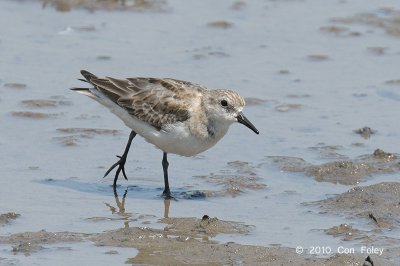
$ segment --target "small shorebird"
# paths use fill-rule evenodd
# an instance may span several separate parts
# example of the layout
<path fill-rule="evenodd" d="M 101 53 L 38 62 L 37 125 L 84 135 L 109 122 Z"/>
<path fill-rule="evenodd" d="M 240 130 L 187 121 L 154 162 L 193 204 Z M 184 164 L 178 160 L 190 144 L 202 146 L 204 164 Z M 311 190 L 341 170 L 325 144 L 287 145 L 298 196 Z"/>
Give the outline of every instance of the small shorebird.
<path fill-rule="evenodd" d="M 104 178 L 118 165 L 113 184 L 115 188 L 121 170 L 126 181 L 127 178 L 124 167 L 133 138 L 138 134 L 164 152 L 162 162 L 164 177 L 164 186 L 163 197 L 171 197 L 168 179 L 168 165 L 167 154 L 172 153 L 184 156 L 192 156 L 202 152 L 214 146 L 226 133 L 230 125 L 235 122 L 239 122 L 259 134 L 259 132 L 251 122 L 243 115 L 242 110 L 245 104 L 244 99 L 234 91 L 220 89 L 210 90 L 205 87 L 185 81 L 168 78 L 161 79 L 157 78 L 145 78 L 141 77 L 122 79 L 117 79 L 109 77 L 99 78 L 87 71 L 80 70 L 85 79 L 79 79 L 94 86 L 89 88 L 73 88 L 71 89 L 88 96 L 105 106 L 125 123 L 132 130 L 127 144 L 122 156 L 116 156 L 120 159 L 105 173 Z"/>

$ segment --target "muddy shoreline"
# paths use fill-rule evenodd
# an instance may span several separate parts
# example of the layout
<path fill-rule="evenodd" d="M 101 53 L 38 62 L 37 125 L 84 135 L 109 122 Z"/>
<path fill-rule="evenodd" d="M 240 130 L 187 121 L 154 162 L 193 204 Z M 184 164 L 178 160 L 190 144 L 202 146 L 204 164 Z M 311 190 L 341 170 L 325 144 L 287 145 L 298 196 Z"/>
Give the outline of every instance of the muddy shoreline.
<path fill-rule="evenodd" d="M 342 239 L 345 243 L 351 241 L 360 244 L 355 248 L 349 248 L 344 244 L 333 249 L 329 246 L 329 251 L 324 254 L 318 253 L 307 248 L 299 253 L 298 249 L 283 247 L 266 247 L 254 245 L 244 245 L 231 242 L 221 243 L 213 239 L 220 234 L 230 234 L 249 235 L 254 230 L 253 226 L 231 221 L 224 221 L 204 214 L 201 218 L 187 217 L 169 217 L 169 210 L 170 200 L 164 200 L 164 218 L 158 219 L 156 227 L 147 221 L 148 215 L 140 216 L 136 219 L 142 220 L 142 226 L 138 227 L 128 225 L 132 215 L 125 212 L 125 202 L 126 192 L 121 199 L 115 191 L 116 208 L 108 204 L 114 214 L 125 223 L 123 228 L 98 233 L 50 232 L 43 230 L 35 232 L 23 232 L 6 235 L 0 235 L 0 244 L 7 246 L 6 251 L 15 255 L 22 254 L 29 257 L 32 253 L 45 252 L 48 246 L 63 245 L 85 241 L 89 241 L 95 246 L 111 248 L 109 254 L 118 254 L 113 248 L 133 248 L 139 252 L 136 257 L 126 259 L 126 264 L 175 265 L 191 264 L 200 265 L 219 265 L 243 263 L 247 265 L 263 265 L 268 264 L 277 265 L 396 265 L 396 260 L 400 255 L 400 248 L 390 247 L 400 245 L 400 239 L 384 236 L 386 232 L 400 228 L 400 215 L 398 199 L 400 195 L 400 183 L 392 182 L 385 182 L 364 187 L 355 187 L 346 192 L 324 200 L 302 204 L 314 208 L 322 209 L 321 215 L 332 213 L 336 215 L 349 215 L 356 219 L 369 220 L 367 230 L 346 224 L 336 226 L 322 230 L 329 236 Z M 22 215 L 14 213 L 0 214 L 1 226 L 11 226 Z M 100 221 L 99 217 L 87 220 L 94 222 Z"/>
<path fill-rule="evenodd" d="M 294 248 L 276 247 L 265 247 L 250 245 L 243 245 L 230 242 L 226 243 L 219 243 L 211 239 L 218 234 L 231 233 L 238 234 L 248 234 L 251 230 L 248 226 L 238 223 L 221 220 L 205 216 L 201 218 L 163 218 L 158 222 L 164 225 L 164 229 L 157 229 L 145 226 L 141 227 L 129 227 L 98 233 L 91 234 L 68 232 L 48 232 L 44 230 L 36 232 L 23 232 L 0 237 L 0 244 L 7 247 L 9 253 L 28 255 L 39 252 L 46 252 L 49 246 L 59 245 L 68 246 L 68 244 L 85 241 L 90 241 L 93 245 L 111 248 L 108 254 L 119 254 L 113 248 L 129 247 L 137 249 L 139 253 L 133 258 L 128 258 L 125 264 L 172 265 L 182 265 L 186 264 L 197 265 L 219 265 L 234 264 L 259 265 L 294 265 L 370 265 L 365 263 L 373 261 L 374 265 L 395 265 L 394 258 L 400 255 L 400 249 L 385 249 L 383 254 L 368 254 L 366 250 L 362 255 L 362 249 L 354 254 L 335 254 L 322 258 L 315 255 L 305 254 L 299 254 Z"/>

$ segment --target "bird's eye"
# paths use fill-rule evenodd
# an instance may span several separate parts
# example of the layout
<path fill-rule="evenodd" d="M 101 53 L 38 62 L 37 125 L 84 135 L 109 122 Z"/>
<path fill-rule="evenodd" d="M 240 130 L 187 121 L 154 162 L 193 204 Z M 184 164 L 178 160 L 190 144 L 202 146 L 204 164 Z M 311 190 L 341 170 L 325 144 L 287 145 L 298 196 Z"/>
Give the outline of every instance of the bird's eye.
<path fill-rule="evenodd" d="M 228 104 L 226 100 L 221 100 L 220 104 L 222 104 L 220 105 L 224 107 L 228 106 Z"/>

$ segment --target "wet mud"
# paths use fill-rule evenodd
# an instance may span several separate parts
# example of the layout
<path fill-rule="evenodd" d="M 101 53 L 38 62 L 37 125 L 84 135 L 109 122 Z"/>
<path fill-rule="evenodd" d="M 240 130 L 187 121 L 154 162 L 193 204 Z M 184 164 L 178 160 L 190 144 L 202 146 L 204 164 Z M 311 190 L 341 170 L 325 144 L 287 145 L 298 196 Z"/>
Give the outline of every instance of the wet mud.
<path fill-rule="evenodd" d="M 188 51 L 187 52 L 192 54 L 192 58 L 195 60 L 202 60 L 212 58 L 227 58 L 231 56 L 226 52 L 220 49 L 216 49 L 211 47 L 201 47 L 203 48 L 198 48 Z"/>
<path fill-rule="evenodd" d="M 32 253 L 41 251 L 45 249 L 44 245 L 48 245 L 58 243 L 66 243 L 77 242 L 82 241 L 84 234 L 68 232 L 61 232 L 53 233 L 42 230 L 37 232 L 28 232 L 18 233 L 7 236 L 0 236 L 0 244 L 12 244 L 12 253 L 22 253 L 28 255 Z"/>
<path fill-rule="evenodd" d="M 397 155 L 392 153 L 387 153 L 377 148 L 372 155 L 364 155 L 352 160 L 340 160 L 326 163 L 319 165 L 314 165 L 307 162 L 302 158 L 279 156 L 274 156 L 268 157 L 271 161 L 279 166 L 281 170 L 289 172 L 303 173 L 308 176 L 314 177 L 315 181 L 324 182 L 337 183 L 345 185 L 355 185 L 366 180 L 376 174 L 385 174 L 397 172 L 400 170 L 400 162 Z M 341 154 L 331 153 L 329 154 L 334 157 L 339 157 Z M 336 148 L 332 148 L 333 152 Z"/>
<path fill-rule="evenodd" d="M 30 111 L 14 111 L 10 113 L 12 114 L 10 115 L 17 117 L 33 119 L 43 119 L 54 118 L 58 116 L 59 116 L 59 114 L 53 113 L 34 112 Z"/>
<path fill-rule="evenodd" d="M 163 220 L 169 224 L 163 229 L 155 229 L 147 227 L 130 227 L 94 234 L 84 234 L 68 232 L 60 232 L 54 233 L 43 231 L 13 234 L 7 237 L 0 237 L 0 244 L 11 244 L 10 252 L 16 254 L 21 253 L 28 255 L 37 252 L 42 252 L 46 250 L 48 245 L 57 244 L 67 245 L 75 242 L 91 240 L 96 246 L 120 248 L 124 247 L 137 249 L 139 253 L 133 258 L 128 258 L 124 263 L 131 264 L 162 265 L 224 265 L 228 264 L 263 265 L 339 265 L 361 265 L 367 258 L 361 254 L 355 255 L 336 254 L 327 258 L 319 258 L 309 255 L 298 255 L 294 250 L 289 248 L 242 245 L 230 242 L 221 244 L 208 238 L 215 234 L 227 232 L 232 233 L 247 233 L 247 229 L 243 230 L 243 226 L 230 222 L 223 222 L 216 218 L 200 219 L 193 218 L 187 219 L 172 219 L 167 218 Z M 381 265 L 396 265 L 388 259 L 376 256 L 370 256 L 369 259 L 375 263 L 385 263 Z M 111 250 L 106 253 L 112 255 L 118 254 L 116 250 Z M 397 254 L 399 250 L 391 250 L 390 255 Z"/>
<path fill-rule="evenodd" d="M 214 191 L 201 191 L 207 197 L 224 197 L 229 196 L 234 197 L 252 190 L 259 190 L 264 189 L 268 186 L 263 183 L 261 178 L 257 175 L 257 171 L 256 166 L 248 162 L 240 161 L 233 161 L 228 163 L 228 169 L 223 171 L 217 174 L 213 173 L 208 175 L 200 176 L 195 177 L 215 185 L 221 189 Z"/>
<path fill-rule="evenodd" d="M 167 1 L 163 0 L 135 0 L 131 1 L 127 0 L 104 0 L 100 1 L 84 0 L 37 0 L 42 2 L 43 9 L 49 6 L 56 8 L 55 9 L 60 12 L 68 12 L 75 9 L 86 9 L 91 11 L 102 10 L 107 10 L 111 11 L 114 10 L 139 11 L 144 11 L 161 12 L 166 11 L 167 7 Z"/>
<path fill-rule="evenodd" d="M 280 104 L 275 107 L 275 109 L 276 111 L 281 112 L 285 112 L 294 111 L 302 108 L 304 106 L 301 104 Z"/>
<path fill-rule="evenodd" d="M 360 217 L 366 220 L 372 228 L 400 228 L 400 183 L 396 182 L 383 182 L 374 185 L 355 187 L 344 193 L 328 199 L 316 202 L 314 204 L 319 205 L 322 209 L 354 217 Z"/>
<path fill-rule="evenodd" d="M 43 99 L 32 99 L 28 100 L 24 100 L 20 102 L 25 106 L 29 108 L 45 108 L 61 106 L 67 106 L 72 104 L 70 103 L 72 102 L 63 100 Z"/>
<path fill-rule="evenodd" d="M 400 248 L 389 248 L 400 244 L 400 239 L 396 238 L 396 233 L 400 227 L 400 212 L 399 203 L 400 183 L 396 182 L 383 182 L 378 184 L 362 187 L 355 187 L 346 192 L 324 200 L 304 204 L 310 206 L 318 206 L 321 210 L 322 215 L 329 213 L 344 216 L 353 219 L 361 219 L 366 223 L 367 227 L 363 226 L 358 228 L 356 225 L 342 224 L 324 230 L 325 233 L 343 241 L 352 241 L 367 246 L 376 246 L 385 247 L 385 257 L 399 258 L 400 252 Z"/>
<path fill-rule="evenodd" d="M 2 226 L 10 223 L 14 220 L 18 218 L 21 215 L 13 212 L 9 212 L 9 213 L 0 214 L 0 226 Z"/>
<path fill-rule="evenodd" d="M 56 131 L 63 134 L 67 134 L 67 136 L 61 136 L 53 137 L 53 140 L 57 141 L 59 143 L 64 146 L 76 146 L 80 144 L 82 139 L 90 139 L 95 137 L 96 136 L 107 135 L 111 136 L 115 136 L 121 134 L 121 130 L 107 129 L 84 128 L 57 128 Z"/>
<path fill-rule="evenodd" d="M 356 37 L 361 36 L 361 33 L 357 31 L 352 31 L 347 27 L 340 26 L 334 25 L 328 25 L 330 26 L 326 26 L 320 27 L 320 31 L 323 33 L 327 34 L 331 34 L 338 37 Z"/>
<path fill-rule="evenodd" d="M 394 8 L 388 7 L 387 8 L 383 7 L 378 10 L 371 10 L 371 13 L 365 13 L 347 17 L 340 17 L 331 19 L 332 22 L 348 25 L 352 25 L 356 24 L 363 25 L 367 26 L 371 28 L 382 29 L 386 33 L 392 36 L 396 37 L 400 37 L 400 11 Z"/>
<path fill-rule="evenodd" d="M 338 226 L 334 226 L 328 229 L 326 229 L 324 230 L 326 234 L 331 235 L 335 237 L 339 237 L 343 240 L 345 241 L 349 241 L 357 239 L 358 239 L 363 236 L 361 236 L 360 230 L 353 228 L 351 225 L 347 224 L 341 224 Z"/>
<path fill-rule="evenodd" d="M 123 222 L 123 228 L 97 233 L 49 232 L 43 230 L 35 232 L 22 232 L 0 237 L 0 244 L 5 245 L 10 253 L 28 255 L 44 252 L 55 245 L 60 247 L 55 248 L 60 251 L 70 250 L 73 243 L 88 241 L 99 247 L 122 248 L 134 248 L 139 251 L 137 255 L 126 259 L 125 263 L 130 264 L 163 265 L 223 265 L 230 264 L 263 265 L 364 265 L 365 261 L 374 263 L 374 265 L 396 265 L 393 259 L 400 254 L 400 248 L 386 248 L 384 256 L 358 254 L 335 254 L 323 258 L 305 254 L 297 254 L 293 248 L 277 247 L 265 247 L 254 245 L 244 245 L 231 242 L 220 243 L 214 239 L 217 235 L 226 234 L 248 235 L 252 233 L 255 227 L 238 222 L 220 220 L 216 217 L 212 218 L 205 214 L 201 218 L 189 217 L 169 217 L 169 210 L 170 200 L 164 200 L 164 218 L 159 219 L 156 226 L 146 219 L 154 219 L 154 216 L 132 214 L 126 212 L 125 203 L 127 190 L 123 195 L 121 201 L 114 189 L 116 205 L 106 204 L 115 218 Z M 400 188 L 400 183 L 383 183 L 365 188 L 355 189 L 356 195 L 349 196 L 345 193 L 332 199 L 310 203 L 310 205 L 316 205 L 325 210 L 330 210 L 342 213 L 353 213 L 356 205 L 362 215 L 367 207 L 369 214 L 372 210 L 379 219 L 384 216 L 383 205 L 387 213 L 396 214 L 384 223 L 389 223 L 399 219 L 399 212 L 393 212 L 393 208 L 397 208 Z M 377 231 L 362 231 L 345 224 L 325 230 L 328 235 L 341 238 L 345 241 L 360 241 L 365 244 L 383 245 L 398 243 L 399 240 L 384 237 Z M 231 162 L 235 167 L 247 169 L 243 172 L 252 172 L 252 168 L 243 162 Z M 112 249 L 104 253 L 110 255 L 118 254 L 117 250 Z M 141 220 L 142 226 L 129 226 L 133 222 Z M 94 223 L 102 221 L 99 217 L 87 220 Z M 5 214 L 1 216 L 14 218 L 18 215 L 12 214 Z M 393 204 L 388 210 L 387 202 Z M 367 201 L 376 203 L 368 205 Z M 377 196 L 371 198 L 371 193 Z"/>
<path fill-rule="evenodd" d="M 258 98 L 254 98 L 249 97 L 245 98 L 245 102 L 246 106 L 253 106 L 262 105 L 268 102 L 268 100 Z"/>
<path fill-rule="evenodd" d="M 324 54 L 312 54 L 314 55 L 308 55 L 307 58 L 309 61 L 317 62 L 329 60 L 329 56 Z"/>
<path fill-rule="evenodd" d="M 263 265 L 267 264 L 276 265 L 292 265 L 294 262 L 297 265 L 319 265 L 325 260 L 297 255 L 293 250 L 285 248 L 271 248 L 243 245 L 233 243 L 219 244 L 203 240 L 199 240 L 180 234 L 168 238 L 168 232 L 149 230 L 151 229 L 129 228 L 110 232 L 92 238 L 95 244 L 117 246 L 121 245 L 136 248 L 140 251 L 136 257 L 127 260 L 128 264 L 172 265 L 179 265 L 190 264 L 201 265 L 205 264 L 210 265 L 240 264 L 251 265 Z M 337 257 L 326 260 L 329 263 L 338 263 L 341 261 L 347 261 L 360 262 L 363 258 L 350 258 Z M 338 265 L 336 264 L 327 264 L 330 265 Z"/>
<path fill-rule="evenodd" d="M 369 127 L 365 127 L 358 129 L 354 130 L 355 133 L 358 134 L 365 139 L 369 139 L 371 136 L 372 135 L 377 133 L 377 131 L 373 129 L 372 129 Z"/>
<path fill-rule="evenodd" d="M 210 22 L 207 24 L 209 27 L 221 29 L 228 29 L 232 27 L 233 27 L 233 23 L 227 21 L 221 20 L 220 21 L 216 21 Z"/>
<path fill-rule="evenodd" d="M 5 83 L 3 86 L 7 88 L 16 89 L 23 89 L 27 88 L 27 85 L 23 83 Z"/>
<path fill-rule="evenodd" d="M 109 135 L 113 136 L 121 134 L 121 132 L 120 130 L 110 129 L 104 129 L 86 128 L 58 128 L 57 131 L 62 133 L 71 134 L 80 134 L 81 136 L 88 137 L 92 137 L 96 135 Z"/>
<path fill-rule="evenodd" d="M 374 47 L 369 47 L 368 46 L 367 51 L 370 53 L 374 55 L 379 55 L 377 56 L 383 55 L 387 52 L 387 48 L 386 47 L 382 47 L 376 46 Z"/>

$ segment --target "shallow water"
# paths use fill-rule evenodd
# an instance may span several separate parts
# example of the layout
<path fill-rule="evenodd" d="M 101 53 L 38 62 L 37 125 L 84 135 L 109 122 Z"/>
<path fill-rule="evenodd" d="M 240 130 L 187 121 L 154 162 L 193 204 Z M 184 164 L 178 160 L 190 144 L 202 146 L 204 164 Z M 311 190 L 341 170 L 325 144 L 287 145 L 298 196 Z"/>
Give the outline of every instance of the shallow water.
<path fill-rule="evenodd" d="M 400 59 L 399 37 L 389 33 L 388 29 L 357 21 L 351 23 L 331 22 L 332 18 L 346 18 L 368 13 L 384 20 L 394 16 L 387 8 L 399 8 L 397 1 L 305 1 L 253 1 L 242 5 L 238 10 L 233 8 L 234 1 L 168 1 L 164 11 L 90 11 L 79 9 L 63 13 L 34 1 L 1 1 L 0 6 L 0 117 L 0 151 L 2 159 L 0 185 L 0 213 L 15 212 L 22 215 L 10 225 L 1 227 L 1 234 L 39 230 L 93 233 L 129 226 L 140 226 L 145 221 L 156 228 L 158 219 L 164 217 L 164 203 L 160 196 L 163 184 L 161 163 L 162 153 L 140 138 L 135 139 L 126 167 L 129 181 L 119 180 L 119 201 L 127 188 L 125 213 L 112 213 L 110 206 L 116 206 L 112 185 L 112 176 L 102 179 L 103 174 L 123 150 L 130 131 L 117 119 L 99 104 L 67 89 L 82 84 L 78 81 L 80 69 L 87 69 L 99 75 L 120 77 L 137 76 L 173 77 L 213 87 L 231 88 L 246 97 L 268 100 L 264 103 L 246 106 L 245 114 L 261 132 L 258 136 L 241 125 L 234 125 L 225 138 L 212 149 L 192 159 L 170 155 L 170 185 L 176 196 L 169 209 L 169 217 L 200 217 L 207 215 L 254 226 L 249 235 L 219 235 L 214 239 L 254 245 L 309 246 L 358 246 L 357 241 L 345 243 L 324 233 L 323 229 L 345 223 L 361 228 L 369 228 L 367 221 L 331 214 L 319 214 L 320 210 L 301 203 L 319 200 L 349 190 L 352 186 L 319 182 L 303 174 L 282 171 L 270 161 L 269 156 L 294 156 L 316 165 L 333 160 L 312 147 L 338 145 L 337 154 L 350 158 L 372 153 L 376 149 L 397 153 L 400 127 L 396 117 L 400 110 L 399 75 Z M 237 196 L 196 197 L 198 191 L 224 190 L 223 185 L 216 185 L 198 176 L 219 175 L 248 175 L 250 170 L 266 188 L 246 190 Z M 65 261 L 74 256 L 79 257 L 83 249 L 92 255 L 79 264 L 109 264 L 95 256 L 105 249 L 85 243 L 67 244 L 73 250 L 30 254 L 30 259 L 42 265 L 54 265 L 55 261 Z M 114 133 L 88 134 L 56 130 L 61 128 L 94 128 L 119 130 Z M 370 176 L 362 185 L 400 180 L 396 173 Z M 13 255 L 7 246 L 1 246 L 0 256 L 23 264 L 27 262 L 25 255 Z M 352 130 L 368 126 L 377 131 L 367 140 Z M 122 262 L 136 254 L 116 249 L 119 253 L 113 256 Z M 332 25 L 346 29 L 339 33 L 320 29 Z M 234 161 L 247 162 L 245 171 L 228 163 Z M 22 101 L 36 99 L 49 100 L 35 106 Z M 398 229 L 381 233 L 399 237 Z"/>

